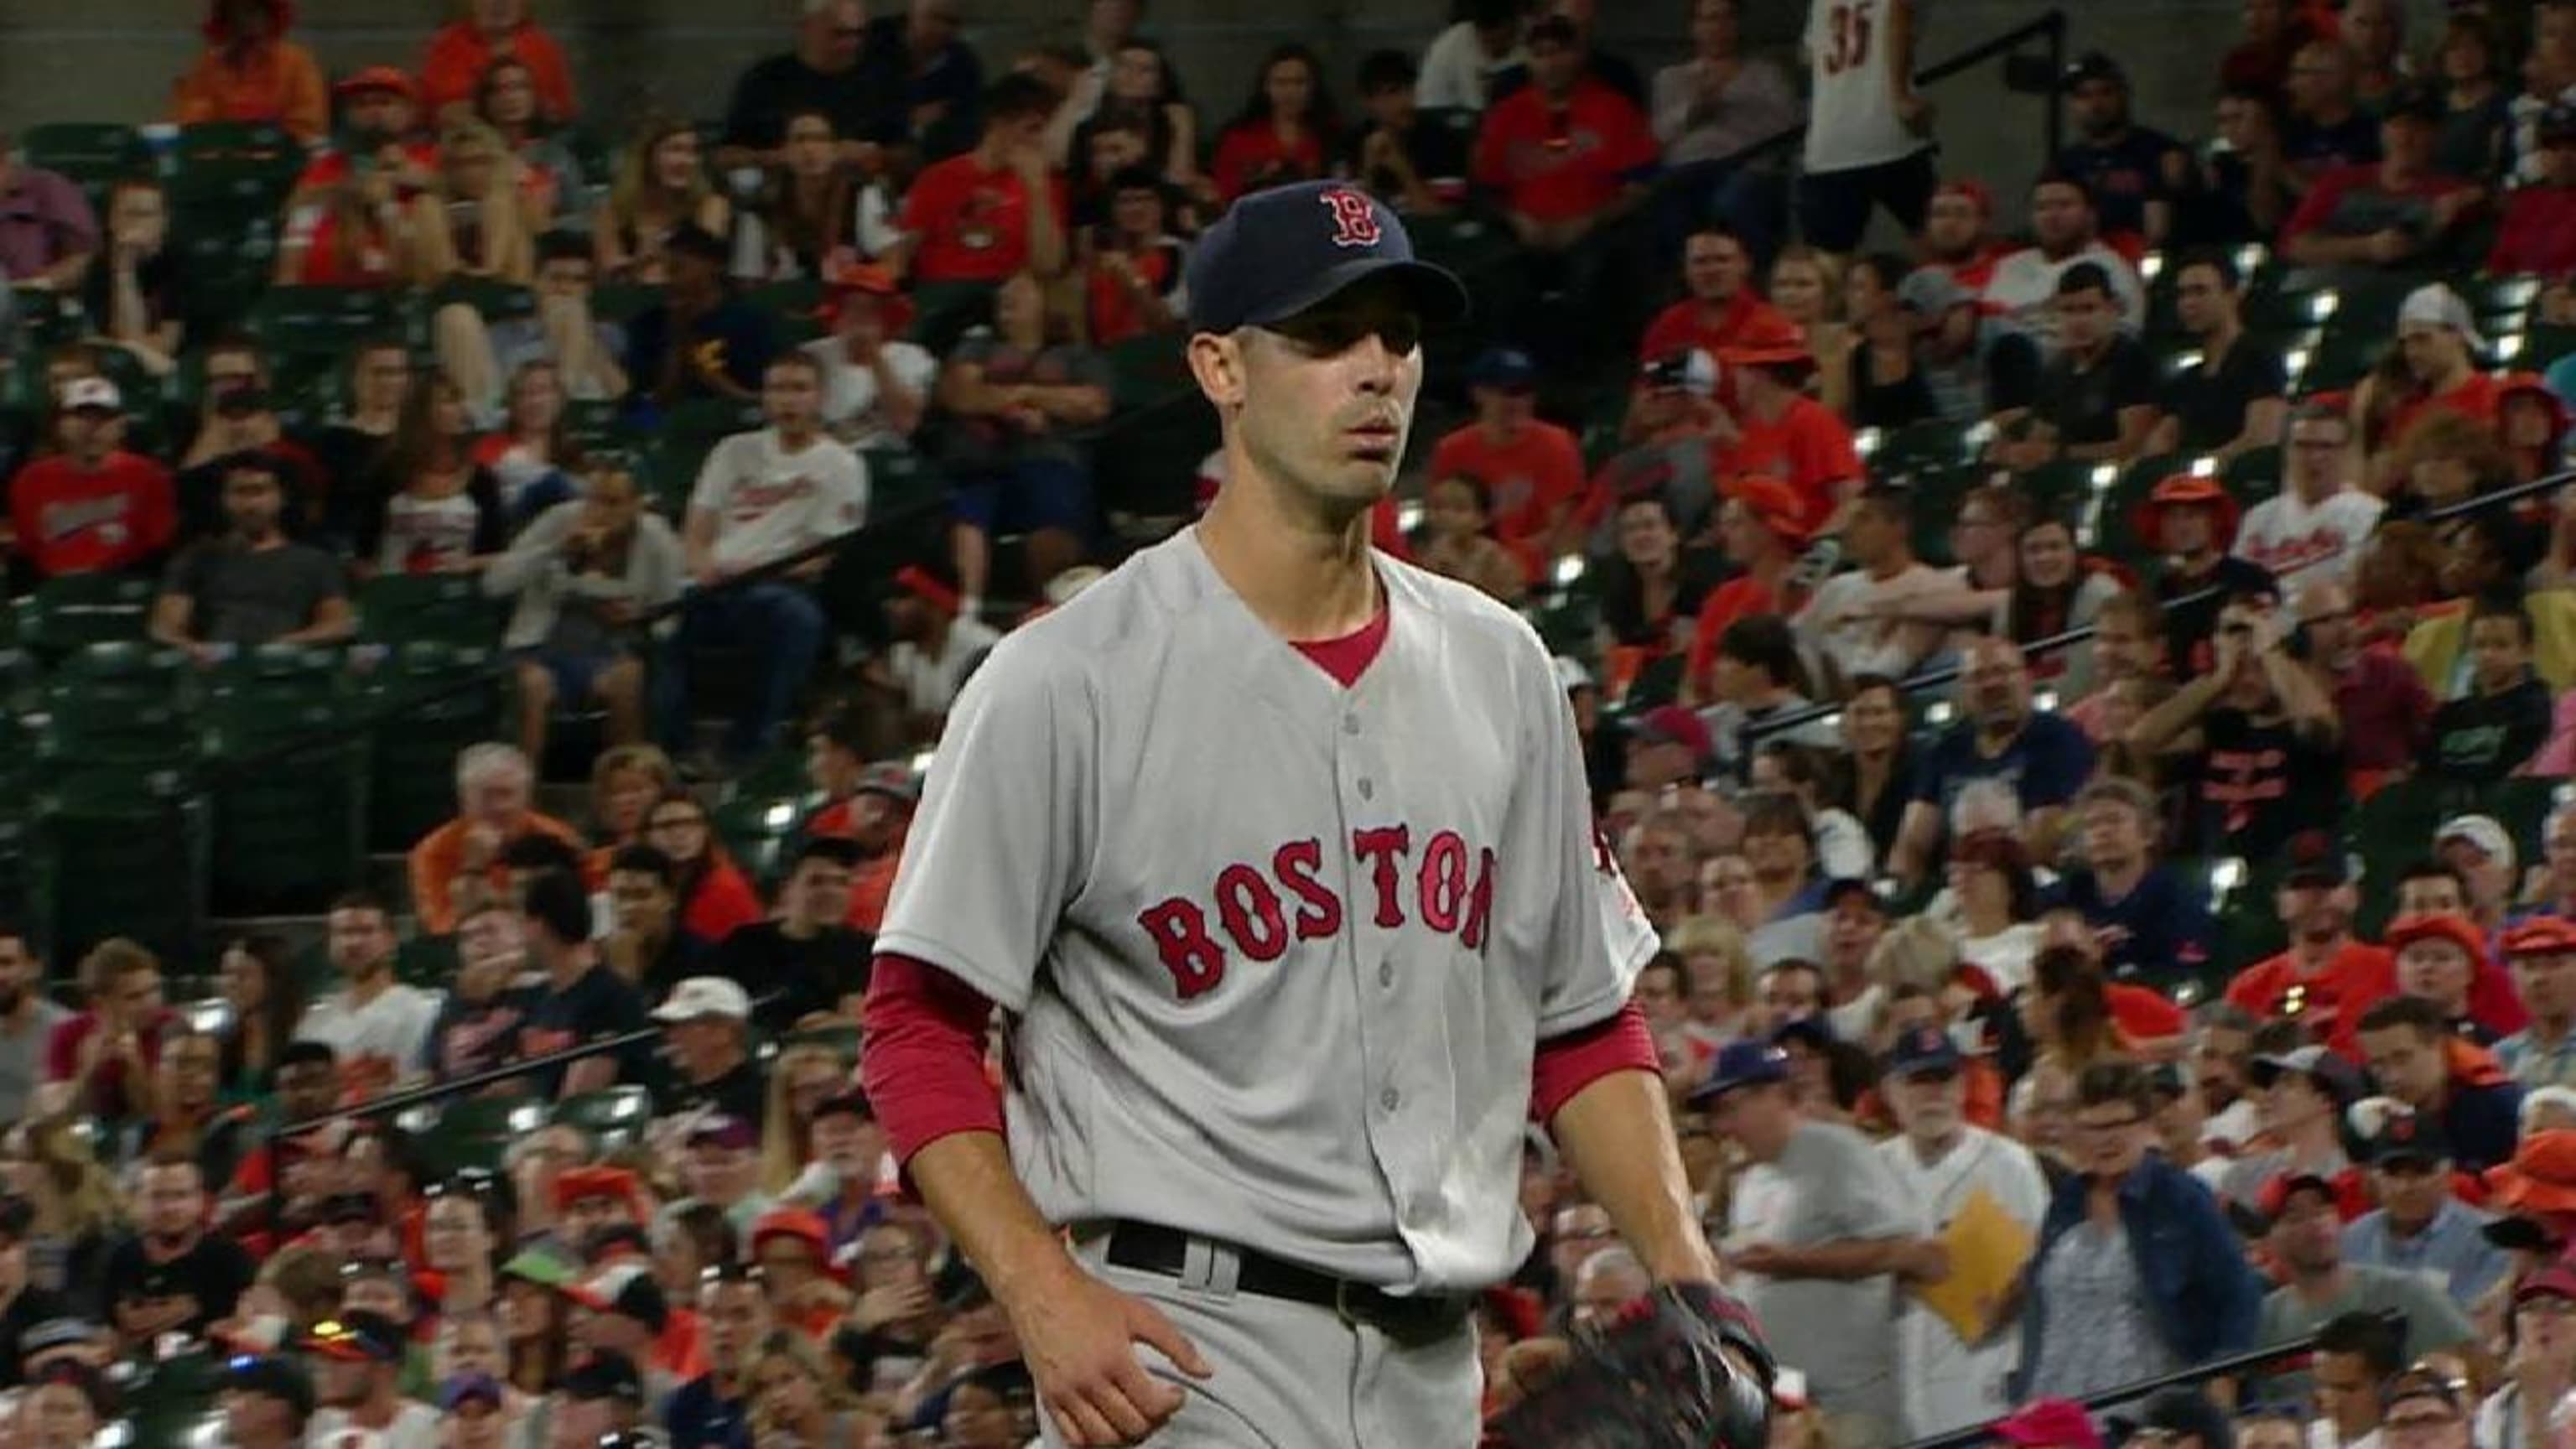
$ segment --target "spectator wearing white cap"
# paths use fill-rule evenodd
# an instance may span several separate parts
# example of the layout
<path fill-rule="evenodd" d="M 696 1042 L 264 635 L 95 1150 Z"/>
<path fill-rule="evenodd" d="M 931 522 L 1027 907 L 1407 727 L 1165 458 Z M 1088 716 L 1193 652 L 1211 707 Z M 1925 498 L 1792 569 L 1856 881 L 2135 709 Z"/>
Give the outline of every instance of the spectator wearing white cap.
<path fill-rule="evenodd" d="M 2399 310 L 2398 340 L 2410 386 L 2406 396 L 2391 403 L 2373 395 L 2379 383 L 2368 379 L 2353 393 L 2353 417 L 2370 451 L 2366 487 L 2384 497 L 2401 482 L 2409 460 L 2401 447 L 2420 422 L 2437 412 L 2451 412 L 2491 427 L 2499 416 L 2502 394 L 2496 379 L 2478 370 L 2476 358 L 2487 346 L 2466 303 L 2446 285 L 2434 281 L 2409 294 Z M 2372 434 L 2372 414 L 2385 406 L 2385 422 Z"/>
<path fill-rule="evenodd" d="M 8 484 L 8 519 L 16 551 L 41 579 L 81 573 L 121 571 L 147 565 L 170 546 L 178 524 L 172 475 L 161 463 L 123 448 L 128 426 L 121 392 L 110 379 L 94 376 L 74 379 L 61 388 L 55 422 L 56 451 L 29 462 Z"/>
<path fill-rule="evenodd" d="M 2466 889 L 2466 914 L 2489 934 L 2501 929 L 2518 882 L 2517 850 L 2509 831 L 2491 815 L 2469 814 L 2449 818 L 2438 827 L 2434 837 L 2435 855 L 2459 874 Z"/>
<path fill-rule="evenodd" d="M 765 1112 L 766 1085 L 750 1053 L 749 1030 L 752 1002 L 744 987 L 725 977 L 708 975 L 683 978 L 651 1016 L 663 1025 L 675 1070 L 674 1078 L 660 1095 L 658 1110 L 666 1115 L 718 1112 L 758 1127 Z"/>

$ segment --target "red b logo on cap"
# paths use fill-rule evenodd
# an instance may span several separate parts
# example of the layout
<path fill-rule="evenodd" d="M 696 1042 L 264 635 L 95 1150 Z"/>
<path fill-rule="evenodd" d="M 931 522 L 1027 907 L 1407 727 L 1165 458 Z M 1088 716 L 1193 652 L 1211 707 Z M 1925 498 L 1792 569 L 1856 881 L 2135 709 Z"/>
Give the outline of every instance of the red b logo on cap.
<path fill-rule="evenodd" d="M 1335 188 L 1319 193 L 1319 199 L 1333 214 L 1335 230 L 1332 240 L 1337 247 L 1374 247 L 1382 240 L 1382 231 L 1373 205 L 1365 194 L 1348 188 Z"/>

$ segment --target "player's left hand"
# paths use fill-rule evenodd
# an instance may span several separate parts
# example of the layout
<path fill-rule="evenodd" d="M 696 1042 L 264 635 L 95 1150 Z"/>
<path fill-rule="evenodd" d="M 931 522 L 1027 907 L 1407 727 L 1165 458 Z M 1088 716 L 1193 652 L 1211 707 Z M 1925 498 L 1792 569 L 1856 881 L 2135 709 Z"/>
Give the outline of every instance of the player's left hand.
<path fill-rule="evenodd" d="M 1074 1268 L 1061 1284 L 1020 1296 L 1010 1305 L 1011 1317 L 1039 1396 L 1072 1449 L 1134 1444 L 1144 1440 L 1181 1408 L 1183 1391 L 1146 1373 L 1132 1345 L 1140 1343 L 1153 1347 L 1185 1373 L 1204 1380 L 1214 1372 L 1197 1348 L 1154 1306 Z"/>

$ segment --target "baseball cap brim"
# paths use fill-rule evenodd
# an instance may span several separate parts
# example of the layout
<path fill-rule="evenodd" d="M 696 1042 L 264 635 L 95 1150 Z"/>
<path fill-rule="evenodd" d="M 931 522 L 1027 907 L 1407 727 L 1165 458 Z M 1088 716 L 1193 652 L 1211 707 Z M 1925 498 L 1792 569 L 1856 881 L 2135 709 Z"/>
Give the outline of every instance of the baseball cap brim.
<path fill-rule="evenodd" d="M 1319 272 L 1303 288 L 1278 299 L 1258 313 L 1241 318 L 1239 325 L 1268 326 L 1290 319 L 1366 279 L 1386 273 L 1403 286 L 1427 330 L 1441 331 L 1464 323 L 1470 312 L 1469 296 L 1460 280 L 1445 268 L 1419 260 L 1370 256 L 1353 258 Z"/>

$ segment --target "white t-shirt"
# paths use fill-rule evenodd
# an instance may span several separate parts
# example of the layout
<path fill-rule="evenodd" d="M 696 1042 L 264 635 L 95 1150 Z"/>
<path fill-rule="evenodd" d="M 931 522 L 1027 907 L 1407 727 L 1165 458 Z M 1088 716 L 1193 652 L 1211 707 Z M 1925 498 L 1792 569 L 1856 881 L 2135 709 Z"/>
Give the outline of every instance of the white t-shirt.
<path fill-rule="evenodd" d="M 844 344 L 834 336 L 807 342 L 803 349 L 822 365 L 825 381 L 823 412 L 825 425 L 837 439 L 854 450 L 905 448 L 909 443 L 907 436 L 893 430 L 882 415 L 876 370 L 849 362 Z M 917 344 L 894 339 L 884 344 L 884 358 L 896 378 L 907 388 L 926 394 L 935 382 L 940 367 L 935 357 Z"/>
<path fill-rule="evenodd" d="M 1930 138 L 1911 133 L 1897 117 L 1886 46 L 1891 12 L 1901 5 L 1913 8 L 1920 24 L 1921 0 L 1812 0 L 1802 43 L 1811 75 L 1809 123 L 1804 146 L 1804 167 L 1809 173 L 1849 170 L 1901 160 L 1932 145 Z"/>
<path fill-rule="evenodd" d="M 2098 241 L 2054 261 L 2036 246 L 2018 249 L 1999 259 L 1982 296 L 1990 311 L 2001 310 L 2007 324 L 2033 338 L 2045 353 L 2055 353 L 2056 325 L 2053 301 L 2061 274 L 2080 261 L 2098 264 L 2108 274 L 2120 306 L 2123 330 L 2135 336 L 2145 321 L 2145 292 L 2129 262 Z"/>
<path fill-rule="evenodd" d="M 2385 508 L 2384 500 L 2348 486 L 2312 507 L 2288 488 L 2252 508 L 2241 523 L 2232 552 L 2265 568 L 2290 587 L 2318 582 L 2350 583 L 2357 569 L 2361 551 Z"/>
<path fill-rule="evenodd" d="M 1902 679 L 1918 663 L 1920 654 L 1937 645 L 1937 635 L 1892 619 L 1852 617 L 1853 611 L 1870 601 L 1899 599 L 1940 590 L 1948 585 L 1943 571 L 1917 563 L 1881 581 L 1855 569 L 1828 578 L 1793 621 L 1804 645 L 1831 659 L 1845 680 L 1867 673 Z"/>
<path fill-rule="evenodd" d="M 865 465 L 847 446 L 822 436 L 795 453 L 782 451 L 775 428 L 725 437 L 707 456 L 688 507 L 717 513 L 719 525 L 713 552 L 716 563 L 730 573 L 752 568 L 860 526 L 865 521 L 868 489 Z"/>
<path fill-rule="evenodd" d="M 1978 1346 L 1966 1344 L 1946 1321 L 1908 1296 L 1900 1295 L 1899 1376 L 1908 1434 L 1935 1435 L 2003 1416 L 2013 1407 L 2005 1382 L 2017 1365 L 2022 1347 L 2017 1329 L 2008 1326 Z M 1875 1144 L 1875 1149 L 1937 1232 L 1982 1193 L 2011 1220 L 2036 1233 L 2051 1200 L 2045 1178 L 2028 1150 L 2010 1139 L 1970 1125 L 1960 1142 L 1937 1162 L 1926 1164 L 1911 1141 L 1901 1136 Z"/>
<path fill-rule="evenodd" d="M 946 714 L 972 665 L 1001 638 L 999 632 L 978 619 L 961 617 L 953 621 L 943 650 L 934 655 L 909 642 L 897 642 L 888 653 L 888 664 L 895 681 L 903 691 L 910 711 L 923 714 Z"/>
<path fill-rule="evenodd" d="M 462 492 L 438 498 L 421 498 L 401 491 L 388 498 L 376 565 L 385 573 L 446 571 L 472 558 L 481 514 L 472 496 Z"/>
<path fill-rule="evenodd" d="M 1499 71 L 1527 62 L 1525 53 L 1517 43 L 1501 58 L 1487 56 L 1472 23 L 1460 21 L 1443 30 L 1424 51 L 1415 88 L 1416 104 L 1423 109 L 1460 109 L 1482 111 L 1488 103 L 1492 80 Z"/>
<path fill-rule="evenodd" d="M 355 1061 L 373 1058 L 391 1062 L 400 1076 L 426 1070 L 429 1038 L 444 995 L 396 981 L 363 1007 L 352 1008 L 346 990 L 334 992 L 310 1004 L 295 1029 L 296 1039 L 324 1042 L 332 1047 L 343 1067 Z"/>
<path fill-rule="evenodd" d="M 305 1443 L 308 1449 L 340 1449 L 343 1435 L 354 1433 L 372 1435 L 363 1442 L 385 1449 L 440 1449 L 442 1438 L 438 1411 L 416 1400 L 404 1400 L 399 1407 L 392 1423 L 381 1433 L 360 1429 L 350 1421 L 347 1411 L 336 1408 L 319 1408 L 308 1422 Z"/>

